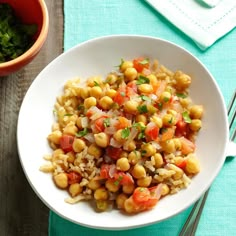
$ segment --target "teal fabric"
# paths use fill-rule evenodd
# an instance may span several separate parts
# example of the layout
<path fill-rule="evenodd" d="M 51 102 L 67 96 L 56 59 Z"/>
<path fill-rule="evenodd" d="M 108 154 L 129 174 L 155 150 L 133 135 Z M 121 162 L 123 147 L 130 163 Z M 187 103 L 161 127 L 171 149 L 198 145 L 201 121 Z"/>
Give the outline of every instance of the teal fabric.
<path fill-rule="evenodd" d="M 64 30 L 64 47 L 65 51 L 80 43 L 93 38 L 101 36 L 119 34 L 135 34 L 159 37 L 175 43 L 187 49 L 206 65 L 215 78 L 223 94 L 227 105 L 236 87 L 236 51 L 235 47 L 236 37 L 236 29 L 233 30 L 215 43 L 212 47 L 203 52 L 196 46 L 194 42 L 159 14 L 149 5 L 144 0 L 105 0 L 101 1 L 93 0 L 64 0 L 65 27 Z M 196 235 L 199 236 L 235 235 L 236 229 L 236 193 L 235 189 L 236 177 L 236 159 L 230 158 L 225 163 L 221 171 L 212 185 L 200 222 Z M 94 235 L 100 236 L 113 235 L 115 236 L 146 235 L 174 236 L 178 234 L 192 207 L 176 216 L 163 222 L 142 228 L 122 231 L 107 231 L 92 229 L 80 226 L 61 218 L 53 212 L 50 212 L 49 225 L 49 235 L 54 236 L 65 236 L 69 235 L 73 236 Z"/>

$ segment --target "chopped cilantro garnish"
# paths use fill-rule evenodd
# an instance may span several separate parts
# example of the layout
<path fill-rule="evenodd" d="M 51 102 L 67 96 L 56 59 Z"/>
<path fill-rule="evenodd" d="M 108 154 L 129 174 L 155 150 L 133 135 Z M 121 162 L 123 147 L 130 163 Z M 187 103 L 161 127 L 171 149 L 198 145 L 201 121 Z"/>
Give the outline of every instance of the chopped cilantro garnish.
<path fill-rule="evenodd" d="M 125 92 L 120 92 L 120 95 L 124 97 L 125 97 Z"/>
<path fill-rule="evenodd" d="M 121 63 L 117 66 L 115 66 L 121 68 L 122 64 L 123 66 L 124 60 L 125 59 L 121 58 Z"/>
<path fill-rule="evenodd" d="M 138 78 L 136 82 L 137 85 L 145 84 L 149 84 L 150 80 L 146 77 L 141 75 L 139 76 L 138 77 Z"/>
<path fill-rule="evenodd" d="M 77 138 L 78 137 L 82 137 L 84 136 L 88 133 L 88 129 L 86 128 L 85 128 L 83 130 L 76 133 Z"/>
<path fill-rule="evenodd" d="M 188 112 L 186 111 L 182 113 L 183 118 L 186 123 L 191 123 L 192 121 L 190 117 Z"/>
<path fill-rule="evenodd" d="M 137 108 L 140 114 L 147 113 L 148 111 L 147 106 L 145 105 L 139 105 Z"/>
<path fill-rule="evenodd" d="M 143 101 L 151 101 L 151 98 L 145 95 L 142 95 L 140 96 Z"/>
<path fill-rule="evenodd" d="M 162 110 L 163 106 L 163 103 L 159 102 L 158 104 L 157 102 L 158 109 L 161 110 Z"/>
<path fill-rule="evenodd" d="M 109 127 L 110 125 L 110 118 L 105 118 L 103 122 L 104 126 L 105 127 Z"/>
<path fill-rule="evenodd" d="M 167 97 L 165 97 L 163 98 L 164 102 L 168 102 L 169 100 L 169 98 Z"/>
<path fill-rule="evenodd" d="M 114 183 L 114 185 L 118 186 L 123 178 L 123 176 L 119 176 L 118 178 Z"/>
<path fill-rule="evenodd" d="M 146 150 L 141 150 L 141 156 L 143 156 L 148 152 Z"/>
<path fill-rule="evenodd" d="M 188 96 L 186 94 L 180 93 L 176 93 L 176 96 L 180 98 L 186 98 Z"/>
<path fill-rule="evenodd" d="M 127 139 L 130 134 L 130 129 L 128 128 L 126 128 L 121 131 L 121 136 L 123 139 Z"/>
<path fill-rule="evenodd" d="M 149 59 L 147 58 L 145 59 L 144 59 L 138 63 L 144 65 L 149 63 Z"/>
<path fill-rule="evenodd" d="M 84 106 L 85 105 L 81 104 L 77 107 L 77 110 L 84 110 Z"/>
<path fill-rule="evenodd" d="M 98 82 L 96 81 L 94 81 L 94 86 L 100 86 Z"/>
<path fill-rule="evenodd" d="M 67 113 L 65 114 L 63 115 L 65 116 L 73 116 L 73 114 Z"/>

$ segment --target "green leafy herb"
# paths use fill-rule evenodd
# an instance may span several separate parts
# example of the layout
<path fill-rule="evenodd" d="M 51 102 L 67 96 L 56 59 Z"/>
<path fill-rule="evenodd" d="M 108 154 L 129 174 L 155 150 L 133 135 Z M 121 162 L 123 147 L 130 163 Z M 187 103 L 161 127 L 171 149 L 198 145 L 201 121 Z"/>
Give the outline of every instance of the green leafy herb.
<path fill-rule="evenodd" d="M 138 135 L 138 140 L 145 138 L 145 128 L 143 131 L 142 129 Z"/>
<path fill-rule="evenodd" d="M 115 67 L 121 68 L 122 64 L 123 66 L 124 61 L 123 57 L 122 59 L 121 57 L 121 63 L 117 66 Z"/>
<path fill-rule="evenodd" d="M 140 105 L 137 107 L 137 111 L 138 110 L 140 114 L 147 113 L 148 111 L 148 110 L 146 105 Z"/>
<path fill-rule="evenodd" d="M 114 183 L 114 185 L 118 186 L 123 178 L 123 176 L 119 176 L 118 178 Z"/>
<path fill-rule="evenodd" d="M 128 128 L 126 128 L 121 131 L 121 136 L 123 139 L 127 139 L 130 134 L 130 129 Z"/>
<path fill-rule="evenodd" d="M 65 116 L 73 116 L 73 114 L 67 113 L 65 114 L 63 115 Z"/>
<path fill-rule="evenodd" d="M 147 58 L 143 60 L 138 63 L 144 65 L 149 63 L 149 59 Z"/>
<path fill-rule="evenodd" d="M 89 129 L 85 128 L 83 130 L 76 133 L 77 138 L 78 137 L 82 137 L 86 135 L 87 133 L 88 135 L 88 130 Z"/>
<path fill-rule="evenodd" d="M 163 106 L 163 103 L 159 102 L 158 104 L 157 102 L 158 109 L 161 110 L 162 110 Z"/>
<path fill-rule="evenodd" d="M 168 129 L 164 127 L 163 126 L 160 130 L 160 134 L 162 134 L 166 132 L 167 132 Z"/>
<path fill-rule="evenodd" d="M 33 39 L 33 35 L 37 32 L 37 25 L 35 24 L 24 24 L 17 18 L 13 9 L 9 4 L 5 3 L 0 3 L 0 63 L 8 61 L 16 58 L 22 54 L 28 49 L 30 48 L 34 41 Z"/>
<path fill-rule="evenodd" d="M 149 84 L 150 82 L 150 80 L 146 77 L 141 75 L 139 76 L 138 77 L 138 78 L 136 82 L 137 85 L 145 84 Z"/>
<path fill-rule="evenodd" d="M 103 123 L 105 127 L 109 127 L 110 125 L 110 118 L 105 118 L 103 122 Z"/>
<path fill-rule="evenodd" d="M 98 82 L 96 81 L 94 81 L 94 86 L 100 86 Z"/>
<path fill-rule="evenodd" d="M 188 112 L 186 111 L 182 113 L 182 116 L 185 122 L 187 123 L 191 123 L 192 121 L 190 117 Z"/>
<path fill-rule="evenodd" d="M 151 98 L 145 95 L 142 95 L 140 96 L 143 101 L 151 101 Z"/>
<path fill-rule="evenodd" d="M 141 150 L 141 156 L 143 156 L 148 152 L 146 150 Z"/>
<path fill-rule="evenodd" d="M 163 98 L 164 102 L 168 102 L 170 99 L 167 97 L 165 97 Z"/>
<path fill-rule="evenodd" d="M 120 95 L 124 97 L 125 97 L 125 92 L 120 92 Z"/>
<path fill-rule="evenodd" d="M 180 98 L 186 98 L 188 96 L 186 94 L 180 93 L 176 93 L 176 96 Z"/>
<path fill-rule="evenodd" d="M 85 105 L 81 104 L 76 108 L 80 111 L 84 110 L 84 106 Z"/>

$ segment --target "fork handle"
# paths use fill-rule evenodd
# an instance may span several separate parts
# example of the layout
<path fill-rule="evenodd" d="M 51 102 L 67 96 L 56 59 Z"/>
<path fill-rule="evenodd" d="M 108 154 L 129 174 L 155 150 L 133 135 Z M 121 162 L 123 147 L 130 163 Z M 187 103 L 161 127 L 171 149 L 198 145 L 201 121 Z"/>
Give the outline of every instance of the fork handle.
<path fill-rule="evenodd" d="M 205 193 L 194 205 L 193 209 L 192 209 L 190 214 L 187 219 L 179 235 L 180 236 L 194 236 L 200 219 L 202 211 L 208 195 L 210 189 L 208 189 Z"/>

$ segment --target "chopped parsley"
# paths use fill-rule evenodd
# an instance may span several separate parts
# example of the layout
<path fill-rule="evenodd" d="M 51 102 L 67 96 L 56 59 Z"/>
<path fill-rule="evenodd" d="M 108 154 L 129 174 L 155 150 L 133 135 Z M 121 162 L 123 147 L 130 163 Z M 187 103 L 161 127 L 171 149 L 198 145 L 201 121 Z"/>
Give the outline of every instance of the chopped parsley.
<path fill-rule="evenodd" d="M 105 118 L 103 122 L 104 126 L 105 127 L 109 127 L 110 125 L 110 118 Z"/>
<path fill-rule="evenodd" d="M 137 111 L 138 110 L 140 114 L 147 113 L 148 111 L 148 110 L 146 105 L 140 105 L 137 107 Z"/>
<path fill-rule="evenodd" d="M 143 59 L 143 60 L 139 62 L 139 64 L 144 65 L 149 64 L 149 59 L 147 58 L 145 59 Z"/>
<path fill-rule="evenodd" d="M 83 130 L 76 133 L 77 138 L 78 137 L 82 137 L 86 135 L 87 133 L 88 135 L 88 130 L 89 129 L 85 128 Z"/>
<path fill-rule="evenodd" d="M 151 98 L 145 95 L 141 95 L 140 98 L 144 101 L 151 101 Z"/>
<path fill-rule="evenodd" d="M 123 178 L 123 176 L 119 176 L 118 178 L 114 183 L 114 185 L 118 186 L 122 180 Z"/>
<path fill-rule="evenodd" d="M 94 86 L 100 86 L 98 82 L 96 81 L 94 81 Z"/>
<path fill-rule="evenodd" d="M 128 127 L 124 129 L 121 131 L 121 136 L 123 139 L 127 139 L 129 137 L 130 133 L 130 129 Z"/>
<path fill-rule="evenodd" d="M 6 62 L 16 58 L 22 54 L 31 47 L 34 41 L 33 36 L 37 31 L 37 24 L 24 24 L 17 18 L 13 9 L 9 4 L 5 3 L 0 3 L 0 13 L 1 11 L 0 18 L 0 63 Z"/>
<path fill-rule="evenodd" d="M 81 104 L 77 107 L 77 110 L 81 111 L 84 110 L 84 106 L 85 105 Z"/>
<path fill-rule="evenodd" d="M 138 85 L 145 84 L 149 84 L 150 82 L 150 81 L 147 77 L 140 75 L 139 75 L 137 80 L 136 83 Z"/>
<path fill-rule="evenodd" d="M 63 115 L 65 116 L 73 116 L 73 114 L 67 113 L 65 114 Z"/>
<path fill-rule="evenodd" d="M 186 94 L 180 93 L 176 93 L 176 96 L 180 98 L 186 98 L 188 96 Z"/>
<path fill-rule="evenodd" d="M 191 123 L 192 121 L 190 117 L 188 112 L 186 111 L 182 113 L 182 116 L 185 122 L 187 123 Z"/>

